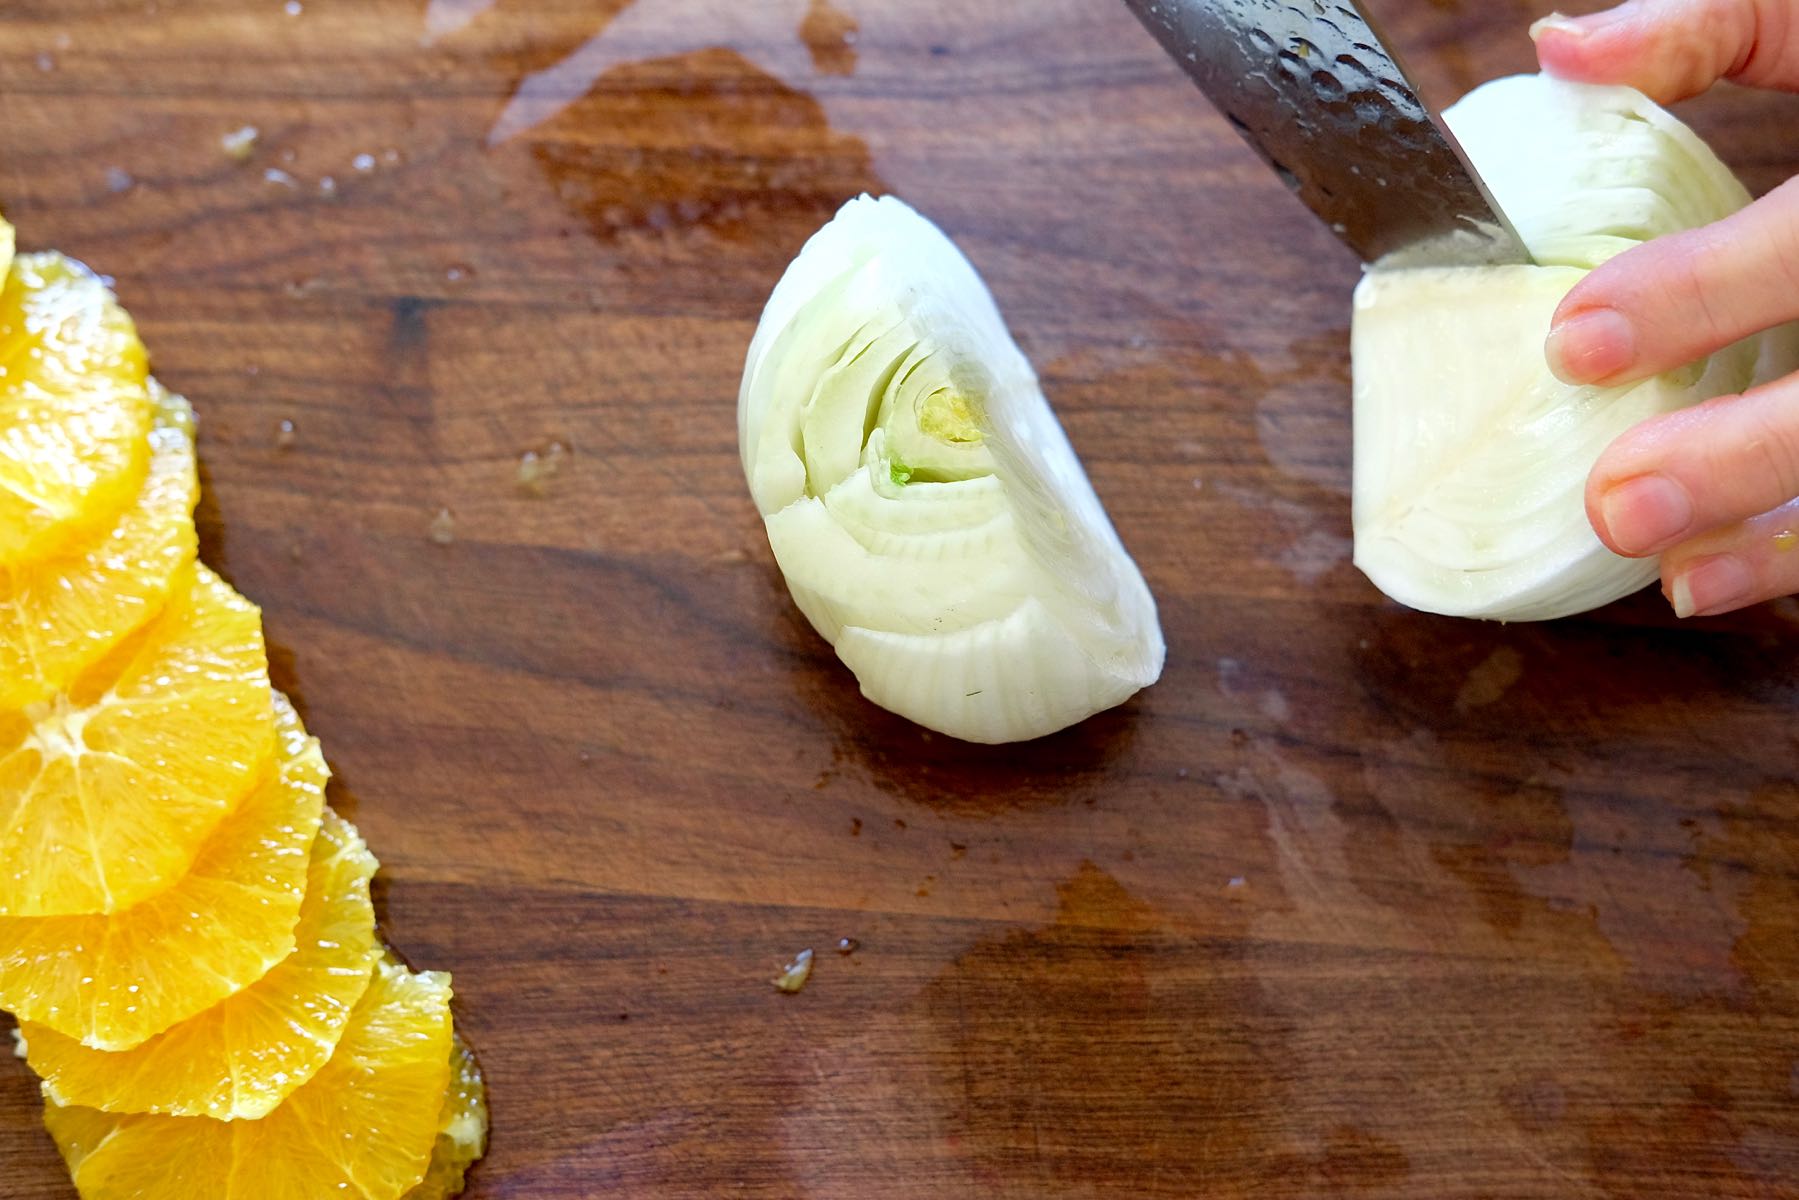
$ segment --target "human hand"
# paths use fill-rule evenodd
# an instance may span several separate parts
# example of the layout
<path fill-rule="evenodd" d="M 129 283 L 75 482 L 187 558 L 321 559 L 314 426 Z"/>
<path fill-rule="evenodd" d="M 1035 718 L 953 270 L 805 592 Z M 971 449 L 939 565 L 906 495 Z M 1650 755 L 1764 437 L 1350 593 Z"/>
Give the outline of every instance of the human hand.
<path fill-rule="evenodd" d="M 1663 590 L 1679 616 L 1713 615 L 1799 591 L 1799 511 L 1799 373 L 1748 391 L 1646 421 L 1617 439 L 1594 466 L 1586 491 L 1587 513 L 1602 541 L 1619 554 L 1640 558 L 1661 553 Z M 1546 346 L 1550 366 L 1566 382 L 1618 384 L 1639 380 L 1698 359 L 1753 334 L 1799 318 L 1799 179 L 1794 179 L 1729 219 L 1701 229 L 1661 238 L 1617 256 L 1588 275 L 1560 304 Z M 1799 91 L 1799 0 L 1631 0 L 1611 10 L 1578 19 L 1551 17 L 1532 28 L 1541 64 L 1550 74 L 1584 82 L 1630 84 L 1663 104 L 1695 95 L 1722 78 L 1753 86 Z"/>

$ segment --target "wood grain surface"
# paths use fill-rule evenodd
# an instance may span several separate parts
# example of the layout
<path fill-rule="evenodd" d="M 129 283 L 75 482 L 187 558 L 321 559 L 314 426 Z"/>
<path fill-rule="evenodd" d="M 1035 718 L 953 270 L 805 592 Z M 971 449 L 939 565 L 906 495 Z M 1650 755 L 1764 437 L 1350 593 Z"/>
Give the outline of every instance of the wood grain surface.
<path fill-rule="evenodd" d="M 203 557 L 264 606 L 278 683 L 294 696 L 337 772 L 332 797 L 382 856 L 384 927 L 413 961 L 454 971 L 459 1012 L 490 1079 L 495 1135 L 473 1197 L 1405 1197 L 1411 1199 L 1799 1196 L 1799 604 L 1677 625 L 1653 594 L 1547 627 L 1454 623 L 1386 603 L 1349 564 L 1348 296 L 1358 270 L 1111 0 L 131 0 L 13 0 L 0 9 L 0 199 L 27 247 L 60 247 L 115 277 L 164 377 L 201 412 Z M 1129 705 L 1041 743 L 988 750 L 936 739 L 870 706 L 788 601 L 738 469 L 733 408 L 743 353 L 766 293 L 809 232 L 861 190 L 897 192 L 944 225 L 984 270 L 1160 602 L 1170 647 L 1166 677 Z M 1436 100 L 1529 64 L 1534 0 L 1389 0 L 1380 7 Z M 1759 192 L 1799 167 L 1799 103 L 1727 90 L 1685 111 Z M 0 1199 L 71 1197 L 22 1064 L 0 1063 Z M 559 440 L 572 450 L 538 496 L 518 486 L 519 456 Z M 782 961 L 811 946 L 819 966 L 798 996 L 769 986 Z M 249 163 L 225 155 L 219 137 L 249 123 L 261 132 Z"/>

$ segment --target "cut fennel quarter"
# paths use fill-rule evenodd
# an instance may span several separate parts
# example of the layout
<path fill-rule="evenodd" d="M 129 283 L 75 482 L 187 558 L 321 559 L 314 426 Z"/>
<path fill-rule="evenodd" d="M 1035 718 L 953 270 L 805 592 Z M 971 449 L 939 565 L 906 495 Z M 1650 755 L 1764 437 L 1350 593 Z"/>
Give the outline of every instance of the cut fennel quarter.
<path fill-rule="evenodd" d="M 806 244 L 770 297 L 747 357 L 738 403 L 743 468 L 795 603 L 853 672 L 868 700 L 932 730 L 979 743 L 1011 742 L 1047 735 L 1121 702 L 1160 677 L 1165 648 L 1152 598 L 978 273 L 942 231 L 895 198 L 852 200 Z"/>
<path fill-rule="evenodd" d="M 1640 421 L 1749 386 L 1760 346 L 1754 338 L 1681 370 L 1623 388 L 1578 387 L 1562 383 L 1548 369 L 1543 346 L 1558 304 L 1592 267 L 1645 240 L 1723 218 L 1749 202 L 1748 193 L 1689 129 L 1634 90 L 1520 76 L 1488 83 L 1446 111 L 1446 119 L 1541 266 L 1370 271 L 1356 289 L 1353 321 L 1355 562 L 1386 595 L 1413 608 L 1455 616 L 1511 620 L 1546 620 L 1596 608 L 1639 589 L 1658 576 L 1658 562 L 1615 556 L 1597 539 L 1584 511 L 1585 480 L 1607 444 Z"/>

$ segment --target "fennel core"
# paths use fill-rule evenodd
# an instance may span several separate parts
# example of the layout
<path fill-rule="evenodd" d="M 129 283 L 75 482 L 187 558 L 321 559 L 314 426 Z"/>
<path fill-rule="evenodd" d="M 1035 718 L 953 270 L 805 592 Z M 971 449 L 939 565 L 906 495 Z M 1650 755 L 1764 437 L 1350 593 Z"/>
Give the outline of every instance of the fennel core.
<path fill-rule="evenodd" d="M 992 475 L 995 469 L 985 434 L 986 416 L 983 398 L 949 378 L 944 361 L 931 347 L 915 346 L 871 415 L 869 438 L 863 450 L 868 457 L 888 463 L 886 474 L 895 487 L 913 483 L 952 483 Z"/>
<path fill-rule="evenodd" d="M 979 448 L 985 439 L 976 414 L 977 406 L 961 391 L 952 387 L 940 389 L 926 398 L 917 412 L 917 429 L 919 433 L 951 447 Z M 904 487 L 920 474 L 920 469 L 907 464 L 896 457 L 889 457 L 889 477 L 894 485 Z"/>
<path fill-rule="evenodd" d="M 975 407 L 959 389 L 945 388 L 932 393 L 921 407 L 917 423 L 921 432 L 944 442 L 952 444 L 979 444 L 984 438 L 976 418 Z"/>

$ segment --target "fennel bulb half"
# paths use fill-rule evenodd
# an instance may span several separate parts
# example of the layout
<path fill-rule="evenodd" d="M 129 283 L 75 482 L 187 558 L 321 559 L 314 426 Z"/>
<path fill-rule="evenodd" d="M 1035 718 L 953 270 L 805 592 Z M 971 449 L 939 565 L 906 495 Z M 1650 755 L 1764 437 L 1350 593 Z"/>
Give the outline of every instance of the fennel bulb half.
<path fill-rule="evenodd" d="M 1635 591 L 1657 578 L 1658 562 L 1617 557 L 1602 544 L 1585 517 L 1584 487 L 1591 468 L 1609 442 L 1639 421 L 1749 386 L 1760 348 L 1753 338 L 1682 370 L 1624 387 L 1579 387 L 1562 383 L 1550 372 L 1543 349 L 1553 313 L 1584 273 L 1635 244 L 1726 217 L 1749 203 L 1749 193 L 1691 130 L 1633 89 L 1575 84 L 1539 75 L 1506 78 L 1484 85 L 1444 112 L 1446 120 L 1540 265 L 1487 268 L 1371 269 L 1356 290 L 1353 321 L 1355 563 L 1385 594 L 1411 607 L 1449 615 L 1510 620 L 1550 619 L 1595 608 Z"/>
<path fill-rule="evenodd" d="M 855 674 L 866 698 L 930 729 L 975 742 L 1008 742 L 1046 735 L 1124 700 L 1160 676 L 1165 650 L 1152 596 L 1117 535 L 977 271 L 942 232 L 899 200 L 864 197 L 850 202 L 808 242 L 773 291 L 749 350 L 739 400 L 740 448 L 750 488 L 795 603 Z"/>

